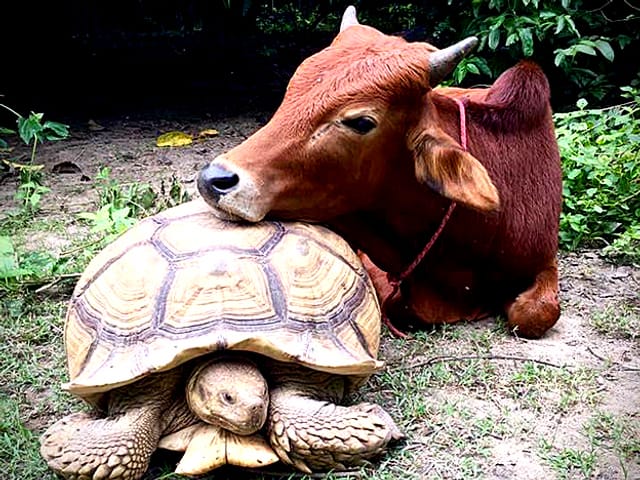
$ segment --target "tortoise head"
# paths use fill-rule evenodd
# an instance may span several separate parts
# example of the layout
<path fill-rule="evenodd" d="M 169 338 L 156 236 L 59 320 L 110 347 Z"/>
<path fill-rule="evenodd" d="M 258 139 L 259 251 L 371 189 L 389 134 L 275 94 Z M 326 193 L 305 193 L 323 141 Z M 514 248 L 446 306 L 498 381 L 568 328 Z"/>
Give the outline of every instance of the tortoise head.
<path fill-rule="evenodd" d="M 269 399 L 269 393 L 266 381 L 253 361 L 241 357 L 221 356 L 216 357 L 198 365 L 190 375 L 186 389 L 186 398 L 191 411 L 207 423 L 219 426 L 231 432 L 241 435 L 250 435 L 258 431 L 264 424 L 267 414 Z"/>

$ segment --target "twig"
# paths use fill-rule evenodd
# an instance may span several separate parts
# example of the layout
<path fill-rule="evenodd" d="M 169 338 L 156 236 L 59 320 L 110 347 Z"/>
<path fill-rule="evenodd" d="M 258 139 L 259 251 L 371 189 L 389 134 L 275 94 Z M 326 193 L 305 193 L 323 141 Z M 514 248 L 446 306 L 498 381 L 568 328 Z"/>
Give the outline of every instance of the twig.
<path fill-rule="evenodd" d="M 85 249 L 98 243 L 99 243 L 104 239 L 101 238 L 94 240 L 83 244 L 69 250 L 64 251 L 60 253 L 59 257 L 62 258 L 69 256 L 77 252 Z"/>
<path fill-rule="evenodd" d="M 80 277 L 81 273 L 70 273 L 66 274 L 61 274 L 52 280 L 48 278 L 49 282 L 39 287 L 35 291 L 35 293 L 40 293 L 51 288 L 56 285 L 62 281 L 67 279 L 76 278 Z M 39 283 L 30 284 L 33 286 L 37 285 Z"/>
<path fill-rule="evenodd" d="M 453 362 L 472 360 L 501 360 L 510 361 L 531 362 L 555 368 L 564 368 L 564 367 L 547 361 L 517 356 L 491 355 L 464 355 L 460 356 L 440 356 L 432 357 L 423 361 L 411 364 L 412 365 L 401 365 L 391 368 L 392 371 L 403 370 L 418 368 L 432 365 L 436 363 Z"/>
<path fill-rule="evenodd" d="M 587 346 L 587 351 L 593 355 L 593 356 L 602 361 L 608 363 L 614 363 L 609 359 L 602 356 L 596 353 L 591 347 L 592 346 Z"/>
<path fill-rule="evenodd" d="M 627 0 L 624 0 L 624 3 L 632 9 L 638 11 L 640 11 L 640 8 L 633 5 Z"/>
<path fill-rule="evenodd" d="M 592 346 L 587 346 L 587 351 L 595 357 L 605 363 L 611 364 L 616 366 L 625 371 L 640 371 L 640 368 L 623 366 L 620 362 L 616 362 L 609 358 L 604 357 L 595 352 L 591 347 Z"/>
<path fill-rule="evenodd" d="M 602 10 L 613 2 L 613 0 L 609 0 L 599 7 L 596 8 L 592 10 L 587 10 L 586 13 L 594 13 Z"/>

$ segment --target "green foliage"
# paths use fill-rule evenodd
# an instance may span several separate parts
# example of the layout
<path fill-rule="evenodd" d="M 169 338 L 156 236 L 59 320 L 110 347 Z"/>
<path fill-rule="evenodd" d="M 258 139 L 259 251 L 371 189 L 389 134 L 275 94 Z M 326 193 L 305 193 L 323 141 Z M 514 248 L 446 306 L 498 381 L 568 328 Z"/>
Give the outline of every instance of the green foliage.
<path fill-rule="evenodd" d="M 110 168 L 104 166 L 96 176 L 95 185 L 99 195 L 98 208 L 95 212 L 81 212 L 77 217 L 91 224 L 91 232 L 101 235 L 100 245 L 106 245 L 137 222 L 139 218 L 145 217 L 189 200 L 189 196 L 177 179 L 173 176 L 168 189 L 164 180 L 160 184 L 160 193 L 156 192 L 150 184 L 134 182 L 123 184 L 112 178 Z"/>
<path fill-rule="evenodd" d="M 15 197 L 19 201 L 22 206 L 23 212 L 32 214 L 39 210 L 41 198 L 45 194 L 51 190 L 42 184 L 43 178 L 42 171 L 43 165 L 22 164 L 12 163 L 12 165 L 19 173 L 19 185 Z"/>
<path fill-rule="evenodd" d="M 19 116 L 17 120 L 18 126 L 18 133 L 25 144 L 32 144 L 34 149 L 34 153 L 31 158 L 33 162 L 35 156 L 35 148 L 37 144 L 46 141 L 53 141 L 67 138 L 69 134 L 68 126 L 57 122 L 47 121 L 43 121 L 43 113 L 36 113 L 32 112 L 27 118 Z"/>
<path fill-rule="evenodd" d="M 629 259 L 640 259 L 640 92 L 626 87 L 623 92 L 632 100 L 625 104 L 605 109 L 586 109 L 586 100 L 578 102 L 579 110 L 555 115 L 557 136 L 561 152 L 564 175 L 564 203 L 561 221 L 560 241 L 564 248 L 572 250 L 582 247 L 603 247 L 604 254 Z"/>
<path fill-rule="evenodd" d="M 112 204 L 101 206 L 96 212 L 80 212 L 77 217 L 90 223 L 92 233 L 104 233 L 103 244 L 109 243 L 122 233 L 136 223 L 135 217 L 130 216 L 130 207 L 117 208 Z"/>
<path fill-rule="evenodd" d="M 538 455 L 549 464 L 556 473 L 558 479 L 579 478 L 587 479 L 591 478 L 596 466 L 597 458 L 596 452 L 591 448 L 585 450 L 577 448 L 558 448 L 546 439 L 542 439 L 540 442 Z"/>
<path fill-rule="evenodd" d="M 4 164 L 18 172 L 20 181 L 16 194 L 16 199 L 20 204 L 22 208 L 21 214 L 33 214 L 39 209 L 41 197 L 50 190 L 42 184 L 42 165 L 35 165 L 37 145 L 46 141 L 54 141 L 63 139 L 69 136 L 68 126 L 58 122 L 44 121 L 42 113 L 31 113 L 28 117 L 24 117 L 6 105 L 0 104 L 3 108 L 17 116 L 17 132 L 24 144 L 31 147 L 30 162 L 25 164 L 3 160 Z M 16 134 L 13 130 L 2 128 L 0 134 Z M 0 148 L 7 148 L 9 144 L 4 140 L 0 138 Z"/>
<path fill-rule="evenodd" d="M 334 8 L 328 9 L 326 4 L 322 2 L 309 2 L 305 5 L 292 2 L 272 2 L 268 4 L 264 1 L 259 9 L 255 22 L 257 29 L 267 35 L 296 34 L 321 31 L 334 32 L 336 27 L 339 23 L 342 12 Z"/>
<path fill-rule="evenodd" d="M 482 74 L 487 76 L 491 76 L 491 70 L 487 62 L 483 57 L 473 56 L 464 59 L 459 63 L 453 74 L 453 82 L 456 84 L 460 84 L 468 74 L 473 74 L 477 75 Z"/>
<path fill-rule="evenodd" d="M 88 221 L 92 226 L 90 232 L 104 234 L 103 244 L 109 243 L 116 237 L 133 225 L 136 221 L 137 216 L 145 213 L 153 206 L 156 196 L 149 185 L 136 183 L 122 185 L 110 177 L 110 167 L 103 167 L 96 176 L 95 185 L 99 195 L 99 209 L 94 212 L 84 212 L 77 214 L 79 218 Z"/>
<path fill-rule="evenodd" d="M 8 234 L 0 234 L 0 291 L 17 291 L 25 287 L 30 288 L 56 283 L 63 279 L 69 279 L 77 277 L 95 253 L 137 222 L 139 218 L 153 214 L 189 200 L 189 196 L 179 182 L 173 176 L 168 187 L 163 180 L 157 193 L 150 185 L 141 183 L 120 184 L 110 176 L 110 170 L 107 166 L 98 173 L 95 184 L 99 194 L 99 208 L 93 212 L 82 212 L 77 216 L 91 225 L 89 236 L 74 242 L 72 248 L 65 252 L 57 253 L 40 249 L 30 250 L 16 244 Z"/>
<path fill-rule="evenodd" d="M 31 112 L 28 117 L 24 117 L 17 112 L 6 105 L 0 104 L 0 106 L 12 113 L 17 117 L 17 130 L 20 137 L 26 145 L 31 145 L 32 149 L 31 158 L 31 164 L 35 159 L 37 145 L 45 141 L 52 141 L 64 139 L 69 136 L 68 126 L 58 122 L 48 121 L 43 121 L 44 114 Z M 6 134 L 15 133 L 12 130 L 4 128 L 0 133 Z"/>
<path fill-rule="evenodd" d="M 615 49 L 624 47 L 630 38 L 609 28 L 603 28 L 600 12 L 583 10 L 583 0 L 493 0 L 489 1 L 471 0 L 471 9 L 468 8 L 468 2 L 448 0 L 449 5 L 455 4 L 461 7 L 465 4 L 472 15 L 463 30 L 480 38 L 479 54 L 486 60 L 496 74 L 520 58 L 541 57 L 553 53 L 553 64 L 561 69 L 568 80 L 578 87 L 580 95 L 590 99 L 602 99 L 615 87 L 604 73 L 615 58 Z M 599 61 L 597 67 L 586 61 L 586 57 L 597 57 L 605 61 Z M 456 72 L 458 82 L 464 77 L 466 73 L 480 73 L 468 70 L 464 73 Z"/>
<path fill-rule="evenodd" d="M 69 259 L 56 257 L 51 252 L 38 250 L 34 251 L 27 251 L 23 252 L 15 248 L 14 244 L 10 237 L 6 236 L 0 236 L 0 291 L 14 290 L 25 284 L 34 283 L 39 284 L 43 283 L 57 275 L 65 274 L 69 265 Z"/>
<path fill-rule="evenodd" d="M 16 133 L 12 130 L 4 127 L 0 127 L 0 135 L 11 135 Z M 0 149 L 7 149 L 9 146 L 7 142 L 7 141 L 0 137 Z"/>

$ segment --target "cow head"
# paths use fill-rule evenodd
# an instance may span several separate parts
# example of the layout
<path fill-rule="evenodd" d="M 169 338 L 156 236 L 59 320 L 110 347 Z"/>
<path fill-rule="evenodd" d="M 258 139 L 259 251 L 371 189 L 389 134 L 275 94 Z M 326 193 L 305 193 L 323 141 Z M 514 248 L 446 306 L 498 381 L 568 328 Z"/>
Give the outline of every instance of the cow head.
<path fill-rule="evenodd" d="M 201 195 L 221 216 L 258 222 L 266 216 L 313 221 L 324 221 L 371 206 L 389 191 L 389 182 L 404 182 L 432 189 L 445 196 L 479 210 L 490 210 L 498 207 L 498 194 L 483 165 L 440 128 L 438 115 L 430 98 L 431 88 L 440 82 L 477 43 L 474 36 L 441 51 L 426 43 L 409 43 L 398 37 L 385 35 L 373 28 L 358 24 L 353 7 L 349 7 L 344 15 L 340 32 L 330 46 L 306 59 L 291 78 L 281 105 L 267 124 L 238 146 L 216 158 L 199 173 L 198 186 Z"/>

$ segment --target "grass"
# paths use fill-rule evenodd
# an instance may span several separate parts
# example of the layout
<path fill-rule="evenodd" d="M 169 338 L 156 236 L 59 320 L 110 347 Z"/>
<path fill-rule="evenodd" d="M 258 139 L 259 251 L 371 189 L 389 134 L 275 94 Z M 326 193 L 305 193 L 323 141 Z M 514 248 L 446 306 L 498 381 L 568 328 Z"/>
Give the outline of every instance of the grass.
<path fill-rule="evenodd" d="M 598 459 L 603 456 L 611 455 L 618 460 L 620 468 L 620 479 L 629 480 L 636 477 L 629 476 L 628 465 L 633 462 L 637 463 L 640 452 L 640 420 L 634 415 L 617 415 L 601 410 L 597 411 L 585 421 L 580 432 L 582 439 L 582 447 L 568 447 L 557 446 L 545 439 L 541 440 L 537 454 L 550 465 L 560 479 L 574 478 L 587 479 L 593 478 L 598 467 Z"/>
<path fill-rule="evenodd" d="M 61 314 L 66 304 L 66 299 L 37 297 L 27 294 L 5 294 L 0 305 L 0 350 L 0 377 L 4 378 L 0 389 L 0 409 L 3 413 L 0 419 L 0 459 L 7 479 L 41 480 L 55 478 L 48 470 L 40 457 L 37 431 L 53 417 L 64 414 L 72 401 L 68 395 L 61 392 L 59 379 L 66 377 L 61 341 Z"/>
<path fill-rule="evenodd" d="M 620 466 L 625 479 L 629 478 L 629 473 L 626 467 L 627 463 L 637 461 L 640 451 L 640 420 L 634 415 L 614 415 L 610 412 L 598 411 L 589 421 L 585 426 L 585 433 L 591 440 L 597 449 L 604 449 L 613 452 L 620 462 Z"/>
<path fill-rule="evenodd" d="M 590 322 L 592 327 L 601 334 L 611 338 L 633 339 L 640 339 L 640 305 L 636 306 L 623 304 L 623 305 L 610 306 L 601 311 L 595 312 L 591 317 Z"/>
<path fill-rule="evenodd" d="M 0 409 L 3 413 L 0 417 L 0 462 L 3 466 L 3 471 L 7 479 L 36 480 L 53 480 L 57 478 L 49 471 L 39 455 L 39 447 L 37 435 L 24 425 L 20 409 L 21 402 L 16 401 L 4 393 L 0 393 Z"/>
<path fill-rule="evenodd" d="M 540 457 L 549 463 L 559 479 L 576 478 L 590 479 L 594 472 L 596 460 L 596 453 L 590 448 L 586 450 L 571 448 L 556 448 L 544 439 L 540 443 Z"/>

